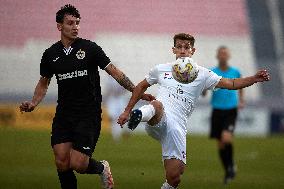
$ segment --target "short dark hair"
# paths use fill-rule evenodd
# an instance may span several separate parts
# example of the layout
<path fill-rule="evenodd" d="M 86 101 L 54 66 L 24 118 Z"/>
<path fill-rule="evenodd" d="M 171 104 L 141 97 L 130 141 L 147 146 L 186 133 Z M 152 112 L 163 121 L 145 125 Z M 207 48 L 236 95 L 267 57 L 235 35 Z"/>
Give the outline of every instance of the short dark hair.
<path fill-rule="evenodd" d="M 223 45 L 222 45 L 218 47 L 217 52 L 218 53 L 222 50 L 229 50 L 229 48 L 227 46 Z"/>
<path fill-rule="evenodd" d="M 176 33 L 173 39 L 174 39 L 174 46 L 176 45 L 176 41 L 177 39 L 182 40 L 186 40 L 190 41 L 190 45 L 193 47 L 194 47 L 195 39 L 192 35 L 185 33 L 178 33 L 177 35 Z"/>
<path fill-rule="evenodd" d="M 76 8 L 76 7 L 70 4 L 66 4 L 65 6 L 61 7 L 61 8 L 56 14 L 56 22 L 59 23 L 63 23 L 64 17 L 66 15 L 71 15 L 77 18 L 81 19 L 79 11 Z"/>
<path fill-rule="evenodd" d="M 227 46 L 223 45 L 222 45 L 218 47 L 217 52 L 219 52 L 221 50 L 225 49 L 229 49 Z"/>

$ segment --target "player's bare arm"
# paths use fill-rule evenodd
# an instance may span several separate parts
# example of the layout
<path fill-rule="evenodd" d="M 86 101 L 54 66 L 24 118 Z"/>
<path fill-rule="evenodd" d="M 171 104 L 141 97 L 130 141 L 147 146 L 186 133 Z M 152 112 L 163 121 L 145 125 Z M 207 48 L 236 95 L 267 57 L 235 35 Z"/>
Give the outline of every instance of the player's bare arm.
<path fill-rule="evenodd" d="M 238 90 L 239 94 L 239 103 L 238 107 L 239 109 L 243 109 L 245 106 L 244 93 L 244 89 L 240 89 Z"/>
<path fill-rule="evenodd" d="M 236 90 L 251 86 L 252 85 L 259 82 L 269 81 L 270 80 L 270 76 L 267 70 L 260 70 L 253 76 L 243 78 L 239 78 L 233 79 L 222 78 L 219 82 L 216 87 L 219 88 L 224 88 L 232 90 Z"/>
<path fill-rule="evenodd" d="M 123 125 L 128 121 L 129 115 L 131 111 L 135 105 L 139 100 L 150 85 L 146 80 L 145 78 L 144 80 L 139 83 L 134 89 L 132 93 L 132 95 L 127 106 L 126 106 L 125 110 L 120 116 L 118 120 L 118 124 Z"/>
<path fill-rule="evenodd" d="M 135 88 L 135 86 L 127 76 L 120 70 L 115 66 L 114 65 L 110 63 L 105 69 L 106 72 L 110 75 L 122 86 L 126 89 L 131 92 L 133 92 L 134 88 Z"/>
<path fill-rule="evenodd" d="M 41 77 L 38 82 L 34 92 L 34 95 L 31 102 L 26 101 L 21 103 L 20 107 L 19 107 L 21 112 L 29 112 L 33 111 L 36 106 L 40 103 L 45 96 L 51 79 L 50 78 L 42 77 Z"/>
<path fill-rule="evenodd" d="M 109 64 L 105 69 L 106 72 L 110 75 L 122 86 L 129 91 L 132 92 L 134 91 L 135 86 L 127 76 L 120 70 L 112 64 Z M 146 91 L 144 91 L 140 97 L 138 100 L 140 99 L 140 98 L 144 100 L 151 101 L 155 99 L 152 95 L 148 94 L 143 94 Z"/>

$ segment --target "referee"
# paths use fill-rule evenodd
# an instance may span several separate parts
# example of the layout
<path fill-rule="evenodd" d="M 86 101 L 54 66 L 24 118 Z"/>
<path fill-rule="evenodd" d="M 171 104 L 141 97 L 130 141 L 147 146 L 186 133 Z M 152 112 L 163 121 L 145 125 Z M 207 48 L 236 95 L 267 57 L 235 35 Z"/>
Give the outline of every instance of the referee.
<path fill-rule="evenodd" d="M 213 108 L 211 118 L 211 128 L 210 137 L 217 140 L 219 155 L 225 171 L 224 184 L 229 183 L 235 177 L 236 173 L 233 158 L 233 134 L 237 117 L 238 112 L 238 108 L 244 108 L 243 90 L 241 89 L 237 91 L 235 90 L 219 89 L 212 92 L 211 104 Z M 229 65 L 228 61 L 230 58 L 230 53 L 228 47 L 222 46 L 217 49 L 217 54 L 218 66 L 212 69 L 216 74 L 225 78 L 240 78 L 241 76 L 240 71 L 236 68 Z"/>
<path fill-rule="evenodd" d="M 34 95 L 31 102 L 23 102 L 20 106 L 20 111 L 27 112 L 31 112 L 43 99 L 47 91 L 51 78 L 55 75 L 58 86 L 58 98 L 56 111 L 52 126 L 51 145 L 53 149 L 58 175 L 62 189 L 77 189 L 77 181 L 73 170 L 81 174 L 100 174 L 102 182 L 102 187 L 108 189 L 113 188 L 114 184 L 110 169 L 108 162 L 104 160 L 100 161 L 91 158 L 100 134 L 101 126 L 101 102 L 102 98 L 101 94 L 100 79 L 98 68 L 105 70 L 110 75 L 122 86 L 129 91 L 133 91 L 134 85 L 123 73 L 112 64 L 99 45 L 93 42 L 78 37 L 80 18 L 79 11 L 73 6 L 69 4 L 61 8 L 56 14 L 57 29 L 61 34 L 61 40 L 54 44 L 43 53 L 42 59 L 40 65 L 40 78 L 34 92 Z M 150 95 L 143 94 L 142 99 L 151 101 L 154 98 Z"/>

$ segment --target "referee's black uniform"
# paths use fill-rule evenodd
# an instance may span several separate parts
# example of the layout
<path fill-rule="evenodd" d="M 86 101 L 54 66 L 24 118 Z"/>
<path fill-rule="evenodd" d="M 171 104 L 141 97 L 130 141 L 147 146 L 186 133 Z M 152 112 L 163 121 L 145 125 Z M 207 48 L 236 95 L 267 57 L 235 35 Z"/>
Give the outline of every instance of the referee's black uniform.
<path fill-rule="evenodd" d="M 43 55 L 40 66 L 40 74 L 44 77 L 50 78 L 54 75 L 56 76 L 58 87 L 58 103 L 53 121 L 52 128 L 51 145 L 53 145 L 68 142 L 72 142 L 72 148 L 85 154 L 91 156 L 98 140 L 101 128 L 101 100 L 102 100 L 99 74 L 98 67 L 103 69 L 110 63 L 110 59 L 106 56 L 103 50 L 95 43 L 85 39 L 77 38 L 67 50 L 60 41 L 59 41 L 46 50 Z"/>

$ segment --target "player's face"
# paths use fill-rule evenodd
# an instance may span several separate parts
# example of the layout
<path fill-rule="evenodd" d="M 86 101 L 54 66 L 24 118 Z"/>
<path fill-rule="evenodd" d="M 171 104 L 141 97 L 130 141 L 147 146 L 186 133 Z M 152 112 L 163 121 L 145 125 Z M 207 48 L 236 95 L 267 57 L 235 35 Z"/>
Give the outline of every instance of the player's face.
<path fill-rule="evenodd" d="M 61 36 L 70 40 L 75 39 L 77 38 L 80 27 L 80 25 L 79 27 L 80 19 L 75 17 L 71 15 L 65 15 L 64 18 L 63 23 L 58 23 L 57 26 L 58 30 L 61 31 Z"/>
<path fill-rule="evenodd" d="M 230 59 L 230 53 L 228 49 L 224 48 L 225 49 L 220 49 L 217 53 L 217 58 L 220 64 L 225 65 L 227 64 L 229 59 Z"/>
<path fill-rule="evenodd" d="M 190 57 L 194 54 L 195 50 L 196 49 L 192 47 L 189 40 L 183 40 L 177 39 L 175 45 L 172 49 L 174 54 L 176 55 L 176 59 L 182 57 Z"/>

